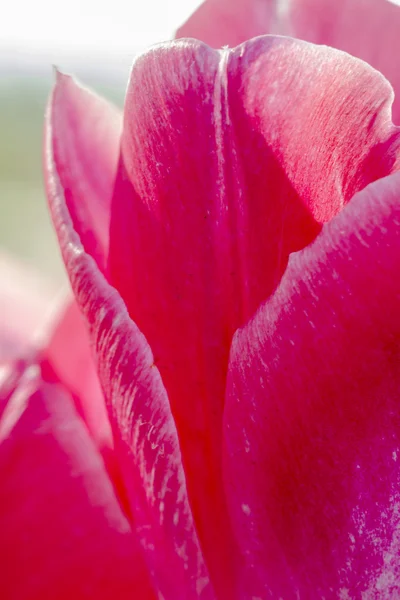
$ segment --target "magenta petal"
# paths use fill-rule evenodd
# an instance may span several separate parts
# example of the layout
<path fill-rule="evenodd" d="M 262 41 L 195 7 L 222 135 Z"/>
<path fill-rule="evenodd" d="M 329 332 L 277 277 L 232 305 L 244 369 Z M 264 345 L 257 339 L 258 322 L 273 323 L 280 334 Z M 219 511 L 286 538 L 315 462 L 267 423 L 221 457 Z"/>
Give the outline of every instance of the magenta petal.
<path fill-rule="evenodd" d="M 107 261 L 111 198 L 118 162 L 121 127 L 121 112 L 103 99 L 77 84 L 72 77 L 58 73 L 57 82 L 52 95 L 53 158 L 62 187 L 65 191 L 68 208 L 75 228 L 78 233 L 85 248 L 96 260 L 100 268 L 104 270 Z"/>
<path fill-rule="evenodd" d="M 0 391 L 0 530 L 1 596 L 3 600 L 39 600 L 54 598 L 61 600 L 104 600 L 127 599 L 149 600 L 155 598 L 137 541 L 122 513 L 100 456 L 94 446 L 83 423 L 75 411 L 71 398 L 61 386 L 41 383 L 37 367 L 32 366 L 25 373 L 13 393 L 5 381 Z"/>
<path fill-rule="evenodd" d="M 276 293 L 234 338 L 230 361 L 225 414 L 225 477 L 232 519 L 244 566 L 241 575 L 240 598 L 306 598 L 311 600 L 323 598 L 398 598 L 400 593 L 400 519 L 399 515 L 400 451 L 400 352 L 399 348 L 400 330 L 400 175 L 396 174 L 371 185 L 353 199 L 340 215 L 326 225 L 317 240 L 303 251 L 292 256 L 288 268 Z"/>
<path fill-rule="evenodd" d="M 222 407 L 229 346 L 232 334 L 231 323 L 238 320 L 238 307 L 230 304 L 230 299 L 237 289 L 239 274 L 232 257 L 230 227 L 236 228 L 226 209 L 222 156 L 213 120 L 223 118 L 215 109 L 214 91 L 218 81 L 219 54 L 204 45 L 176 41 L 172 46 L 156 47 L 140 58 L 134 65 L 126 99 L 123 141 L 123 164 L 114 198 L 110 236 L 110 275 L 126 304 L 132 318 L 146 335 L 169 396 L 181 446 L 190 499 L 201 543 L 215 588 L 230 597 L 232 540 L 222 485 L 221 454 Z M 222 128 L 217 135 L 225 135 Z"/>
<path fill-rule="evenodd" d="M 230 576 L 232 545 L 221 480 L 221 453 L 222 417 L 228 356 L 232 335 L 273 291 L 286 267 L 289 253 L 310 244 L 320 230 L 321 223 L 333 217 L 357 190 L 397 168 L 400 137 L 390 120 L 391 88 L 381 75 L 365 64 L 343 53 L 284 38 L 264 36 L 234 50 L 217 52 L 194 40 L 183 40 L 153 48 L 135 62 L 126 100 L 122 141 L 123 160 L 115 189 L 110 234 L 110 278 L 126 303 L 129 313 L 149 341 L 168 393 L 180 440 L 190 498 L 202 545 L 213 578 L 224 589 Z"/>
<path fill-rule="evenodd" d="M 164 598 L 213 599 L 213 594 L 198 542 L 187 497 L 185 479 L 174 421 L 171 414 L 168 398 L 150 349 L 144 337 L 129 317 L 118 293 L 107 283 L 94 260 L 84 250 L 69 213 L 64 190 L 57 171 L 58 163 L 53 160 L 53 125 L 58 115 L 50 107 L 47 123 L 46 180 L 51 210 L 70 280 L 79 305 L 86 319 L 95 352 L 100 379 L 105 395 L 113 430 L 116 448 L 135 523 L 150 571 L 157 589 Z"/>

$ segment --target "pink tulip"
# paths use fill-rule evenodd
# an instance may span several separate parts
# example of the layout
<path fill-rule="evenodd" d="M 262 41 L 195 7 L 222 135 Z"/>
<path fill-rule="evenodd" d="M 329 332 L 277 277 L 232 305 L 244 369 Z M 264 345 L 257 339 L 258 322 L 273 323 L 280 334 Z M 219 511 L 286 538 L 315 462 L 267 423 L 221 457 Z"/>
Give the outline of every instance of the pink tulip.
<path fill-rule="evenodd" d="M 58 74 L 46 117 L 45 179 L 52 216 L 75 298 L 43 350 L 9 366 L 3 377 L 0 425 L 2 584 L 6 599 L 59 598 L 203 600 L 388 599 L 400 597 L 400 430 L 398 411 L 400 396 L 400 129 L 392 124 L 393 91 L 385 78 L 367 64 L 340 51 L 288 38 L 265 36 L 219 52 L 192 38 L 156 46 L 138 58 L 133 66 L 123 114 L 64 74 Z"/>

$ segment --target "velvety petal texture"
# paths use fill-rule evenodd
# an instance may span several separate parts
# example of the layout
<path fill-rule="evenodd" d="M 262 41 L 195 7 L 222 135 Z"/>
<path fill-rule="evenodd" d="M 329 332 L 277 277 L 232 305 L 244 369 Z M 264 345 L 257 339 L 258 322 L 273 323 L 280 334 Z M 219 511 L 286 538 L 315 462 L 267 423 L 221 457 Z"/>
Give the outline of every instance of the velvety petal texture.
<path fill-rule="evenodd" d="M 347 52 L 367 62 L 386 76 L 394 88 L 396 95 L 393 111 L 393 121 L 400 126 L 400 75 L 397 58 L 400 52 L 400 6 L 388 0 L 214 0 L 206 0 L 181 28 L 177 32 L 177 37 L 194 37 L 216 48 L 226 45 L 233 47 L 253 37 L 268 33 L 279 35 L 286 35 L 319 44 L 331 46 Z"/>
<path fill-rule="evenodd" d="M 186 492 L 186 485 L 177 435 L 166 392 L 146 339 L 130 319 L 123 303 L 116 290 L 111 287 L 102 274 L 98 264 L 87 251 L 84 236 L 80 237 L 79 223 L 73 220 L 59 171 L 58 155 L 53 148 L 66 145 L 61 154 L 70 152 L 69 144 L 75 144 L 80 137 L 81 125 L 86 125 L 85 114 L 81 113 L 82 123 L 77 122 L 69 137 L 57 137 L 57 121 L 63 119 L 65 98 L 63 91 L 65 80 L 59 79 L 49 107 L 46 131 L 46 183 L 52 213 L 64 258 L 78 304 L 86 319 L 95 352 L 100 379 L 105 395 L 118 455 L 134 521 L 156 590 L 163 598 L 214 598 L 198 541 Z M 74 85 L 74 93 L 65 97 L 80 106 L 82 89 L 69 79 L 67 85 Z"/>
<path fill-rule="evenodd" d="M 1 597 L 7 600 L 42 600 L 46 598 L 89 600 L 103 600 L 126 599 L 155 600 L 138 542 L 121 510 L 101 458 L 92 441 L 84 424 L 76 412 L 72 399 L 61 385 L 42 383 L 39 366 L 32 365 L 21 372 L 21 366 L 15 368 L 3 379 L 0 391 L 0 529 Z"/>
<path fill-rule="evenodd" d="M 399 164 L 399 133 L 390 120 L 392 91 L 386 80 L 366 64 L 333 49 L 321 48 L 291 39 L 266 36 L 247 43 L 234 50 L 216 51 L 191 39 L 155 47 L 134 63 L 125 106 L 121 164 L 112 204 L 109 275 L 127 305 L 130 315 L 148 339 L 168 393 L 179 435 L 191 501 L 201 541 L 217 589 L 225 589 L 233 578 L 232 551 L 233 547 L 222 486 L 221 467 L 222 418 L 229 348 L 234 331 L 246 322 L 280 282 L 290 253 L 308 245 L 326 223 L 365 185 L 396 170 Z"/>
<path fill-rule="evenodd" d="M 338 598 L 390 600 L 400 595 L 400 555 L 399 470 L 400 432 L 399 408 L 400 396 L 400 281 L 397 275 L 400 268 L 400 175 L 396 174 L 374 183 L 355 196 L 343 212 L 330 222 L 311 246 L 291 257 L 288 268 L 276 293 L 234 338 L 230 360 L 224 425 L 226 482 L 232 521 L 245 567 L 239 585 L 239 598 L 307 599 Z"/>

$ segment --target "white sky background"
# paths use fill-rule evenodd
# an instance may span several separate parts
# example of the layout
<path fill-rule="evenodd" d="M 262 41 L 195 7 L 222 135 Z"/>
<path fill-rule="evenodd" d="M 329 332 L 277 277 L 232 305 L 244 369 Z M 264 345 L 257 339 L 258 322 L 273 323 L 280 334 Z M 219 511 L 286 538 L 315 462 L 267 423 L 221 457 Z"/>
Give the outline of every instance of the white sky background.
<path fill-rule="evenodd" d="M 37 57 L 42 56 L 57 64 L 74 57 L 83 61 L 102 61 L 104 56 L 111 62 L 131 59 L 134 54 L 151 44 L 171 38 L 176 28 L 200 5 L 202 0 L 6 0 L 3 7 L 0 22 L 0 59 L 11 58 L 16 55 L 32 62 Z"/>

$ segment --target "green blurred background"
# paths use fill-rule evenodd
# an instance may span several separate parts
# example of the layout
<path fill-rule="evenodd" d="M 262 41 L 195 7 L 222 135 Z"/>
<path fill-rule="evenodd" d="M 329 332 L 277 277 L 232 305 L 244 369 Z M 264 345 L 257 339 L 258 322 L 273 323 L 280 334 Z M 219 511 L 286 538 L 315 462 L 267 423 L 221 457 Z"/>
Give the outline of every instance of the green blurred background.
<path fill-rule="evenodd" d="M 122 0 L 69 0 L 67 4 L 51 0 L 13 0 L 2 13 L 0 27 L 0 251 L 16 256 L 18 260 L 39 271 L 53 283 L 64 282 L 65 277 L 54 233 L 50 223 L 42 182 L 42 142 L 45 105 L 53 83 L 52 64 L 56 64 L 63 71 L 72 73 L 85 83 L 121 106 L 132 60 L 136 54 L 151 44 L 171 38 L 175 29 L 198 7 L 202 0 L 149 0 L 145 3 Z"/>
<path fill-rule="evenodd" d="M 15 78 L 9 75 L 2 77 L 0 85 L 0 195 L 1 205 L 0 240 L 2 247 L 40 269 L 53 278 L 61 278 L 61 268 L 58 252 L 48 216 L 43 191 L 41 161 L 41 146 L 44 108 L 49 89 L 47 80 L 20 76 Z"/>

